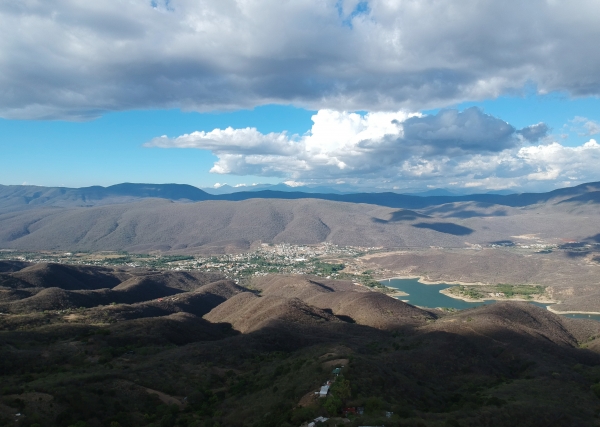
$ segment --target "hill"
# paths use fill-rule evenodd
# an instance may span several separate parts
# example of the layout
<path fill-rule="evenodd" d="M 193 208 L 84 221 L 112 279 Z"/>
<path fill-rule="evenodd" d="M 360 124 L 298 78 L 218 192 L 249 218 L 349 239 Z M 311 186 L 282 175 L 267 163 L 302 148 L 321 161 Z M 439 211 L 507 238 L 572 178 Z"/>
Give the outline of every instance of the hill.
<path fill-rule="evenodd" d="M 546 240 L 582 240 L 598 234 L 597 220 L 600 212 L 597 208 L 600 183 L 589 183 L 544 193 L 500 194 L 479 194 L 463 196 L 415 196 L 392 193 L 337 194 L 265 191 L 240 192 L 222 195 L 211 195 L 191 186 L 172 184 L 121 184 L 109 187 L 92 187 L 76 189 L 23 186 L 0 186 L 0 247 L 7 249 L 85 251 L 124 250 L 132 252 L 217 253 L 244 251 L 259 242 L 275 243 L 314 244 L 327 241 L 340 245 L 370 247 L 463 247 L 467 244 L 483 244 L 506 240 L 519 235 L 537 235 Z"/>
<path fill-rule="evenodd" d="M 512 239 L 520 235 L 536 235 L 545 240 L 583 240 L 598 233 L 597 223 L 600 212 L 594 205 L 565 203 L 523 208 L 509 208 L 472 202 L 439 206 L 420 211 L 390 208 L 372 205 L 309 199 L 294 200 L 256 199 L 237 202 L 209 201 L 194 203 L 177 203 L 165 200 L 149 199 L 140 202 L 83 208 L 44 208 L 0 214 L 0 247 L 29 250 L 99 251 L 106 250 L 124 250 L 132 252 L 217 253 L 243 251 L 258 243 L 318 244 L 325 241 L 344 246 L 381 247 L 466 247 L 465 243 L 482 244 Z"/>
<path fill-rule="evenodd" d="M 436 316 L 398 300 L 377 292 L 372 292 L 349 282 L 290 276 L 267 276 L 251 280 L 252 287 L 259 290 L 261 295 L 291 298 L 297 298 L 306 303 L 332 314 L 341 320 L 381 329 L 389 329 L 412 323 L 419 323 L 427 319 L 432 319 Z"/>
<path fill-rule="evenodd" d="M 90 290 L 96 289 L 111 288 L 121 282 L 121 278 L 126 277 L 126 273 L 106 268 L 91 267 L 85 266 L 70 266 L 55 264 L 40 263 L 29 266 L 12 273 L 9 276 L 18 280 L 32 287 L 37 288 L 55 287 L 58 283 L 61 289 L 70 290 L 79 290 L 83 289 Z"/>
<path fill-rule="evenodd" d="M 203 317 L 207 320 L 214 323 L 229 323 L 235 329 L 243 333 L 255 331 L 269 326 L 271 327 L 278 322 L 292 323 L 298 326 L 315 326 L 327 322 L 340 322 L 337 318 L 326 312 L 310 306 L 296 298 L 287 298 L 271 296 L 260 297 L 247 292 L 236 295 L 214 309 Z"/>
<path fill-rule="evenodd" d="M 47 206 L 63 207 L 90 206 L 101 204 L 126 203 L 146 198 L 161 198 L 170 200 L 199 201 L 212 199 L 209 194 L 193 186 L 182 184 L 140 184 L 125 183 L 106 187 L 97 186 L 78 188 L 27 186 L 0 186 L 0 210 L 5 212 Z"/>
<path fill-rule="evenodd" d="M 600 399 L 600 322 L 566 319 L 527 303 L 500 303 L 459 312 L 425 311 L 348 282 L 301 276 L 256 276 L 249 289 L 211 275 L 170 272 L 48 265 L 33 270 L 25 265 L 18 271 L 1 274 L 35 278 L 36 288 L 17 288 L 1 285 L 3 291 L 13 292 L 15 299 L 7 304 L 20 307 L 19 312 L 0 314 L 0 423 L 7 425 L 66 427 L 72 425 L 107 426 L 298 426 L 320 416 L 331 418 L 330 425 L 342 423 L 343 407 L 364 407 L 363 415 L 349 415 L 345 425 L 435 426 L 536 426 L 540 425 L 579 426 L 596 425 Z M 92 301 L 99 295 L 131 292 L 140 302 L 65 308 L 63 302 Z M 121 282 L 109 288 L 91 289 L 84 278 L 118 278 Z M 315 392 L 327 381 L 333 382 L 327 398 L 315 398 Z M 331 372 L 340 366 L 340 376 Z M 83 287 L 77 290 L 75 277 Z M 72 278 L 62 285 L 62 277 Z"/>

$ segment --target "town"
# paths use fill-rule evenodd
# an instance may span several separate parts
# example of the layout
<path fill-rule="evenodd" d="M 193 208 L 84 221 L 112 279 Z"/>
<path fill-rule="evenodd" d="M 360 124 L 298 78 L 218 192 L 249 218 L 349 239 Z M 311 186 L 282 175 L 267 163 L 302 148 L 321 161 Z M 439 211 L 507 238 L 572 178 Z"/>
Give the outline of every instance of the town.
<path fill-rule="evenodd" d="M 357 259 L 361 256 L 383 250 L 375 247 L 343 247 L 328 243 L 315 245 L 267 244 L 262 242 L 256 249 L 246 253 L 214 255 L 209 256 L 193 255 L 138 254 L 123 252 L 60 252 L 0 251 L 0 259 L 20 260 L 35 263 L 55 263 L 77 265 L 87 265 L 111 267 L 142 268 L 178 271 L 202 271 L 220 273 L 237 284 L 246 285 L 251 277 L 272 274 L 308 274 L 330 279 L 350 280 L 361 285 L 387 292 L 388 288 L 380 284 L 376 279 L 382 277 L 383 271 L 362 270 Z"/>

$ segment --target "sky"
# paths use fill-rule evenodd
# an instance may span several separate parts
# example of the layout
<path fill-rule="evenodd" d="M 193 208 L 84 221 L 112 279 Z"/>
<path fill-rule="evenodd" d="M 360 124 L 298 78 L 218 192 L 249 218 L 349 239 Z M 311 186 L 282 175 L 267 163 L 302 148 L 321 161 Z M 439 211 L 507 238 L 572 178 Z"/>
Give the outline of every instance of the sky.
<path fill-rule="evenodd" d="M 495 190 L 542 191 L 600 180 L 600 44 L 600 7 L 596 1 L 530 0 L 442 2 L 438 0 L 219 0 L 114 0 L 96 3 L 83 0 L 4 0 L 0 6 L 0 184 L 80 187 L 125 182 L 185 183 L 201 187 L 287 182 L 292 185 L 342 186 L 362 191 L 420 191 L 435 188 L 474 192 Z"/>

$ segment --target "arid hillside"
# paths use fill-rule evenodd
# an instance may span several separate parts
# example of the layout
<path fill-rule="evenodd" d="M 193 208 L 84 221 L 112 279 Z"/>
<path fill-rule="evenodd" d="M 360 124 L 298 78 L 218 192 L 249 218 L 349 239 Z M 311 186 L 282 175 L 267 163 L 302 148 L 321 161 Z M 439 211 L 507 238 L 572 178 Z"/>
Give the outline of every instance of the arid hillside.
<path fill-rule="evenodd" d="M 477 202 L 459 202 L 430 207 L 420 211 L 392 208 L 368 204 L 339 202 L 313 199 L 288 200 L 274 199 L 254 199 L 236 202 L 222 201 L 206 201 L 194 203 L 180 203 L 157 199 L 148 199 L 143 201 L 103 206 L 69 208 L 47 207 L 0 213 L 0 248 L 78 251 L 126 250 L 131 252 L 216 253 L 244 251 L 259 243 L 314 244 L 326 242 L 347 246 L 376 247 L 467 247 L 472 244 L 486 244 L 508 240 L 520 235 L 535 235 L 549 242 L 581 241 L 599 234 L 600 210 L 595 202 L 550 202 L 524 207 L 510 207 Z"/>
<path fill-rule="evenodd" d="M 230 194 L 213 195 L 193 186 L 182 184 L 160 184 L 126 183 L 118 184 L 107 187 L 97 186 L 78 188 L 33 186 L 27 185 L 0 185 L 0 211 L 8 212 L 43 207 L 85 207 L 136 202 L 144 199 L 153 198 L 185 202 L 194 202 L 210 200 L 239 201 L 254 199 L 268 199 L 297 200 L 306 198 L 342 202 L 372 204 L 394 208 L 419 209 L 455 203 L 471 202 L 508 207 L 523 207 L 549 203 L 554 204 L 561 203 L 598 201 L 600 190 L 600 182 L 591 182 L 572 187 L 561 188 L 545 193 L 525 193 L 504 195 L 489 193 L 458 196 L 421 196 L 391 192 L 342 194 L 334 193 L 307 193 L 299 191 L 274 191 L 270 190 L 237 192 Z"/>
<path fill-rule="evenodd" d="M 567 319 L 527 303 L 500 303 L 455 313 L 419 309 L 396 299 L 346 282 L 307 276 L 281 275 L 256 277 L 245 288 L 212 274 L 54 265 L 29 266 L 0 261 L 0 384 L 0 424 L 22 426 L 189 426 L 300 426 L 319 416 L 327 417 L 329 425 L 451 426 L 591 426 L 600 424 L 600 322 Z M 328 396 L 319 399 L 314 393 L 329 381 Z"/>

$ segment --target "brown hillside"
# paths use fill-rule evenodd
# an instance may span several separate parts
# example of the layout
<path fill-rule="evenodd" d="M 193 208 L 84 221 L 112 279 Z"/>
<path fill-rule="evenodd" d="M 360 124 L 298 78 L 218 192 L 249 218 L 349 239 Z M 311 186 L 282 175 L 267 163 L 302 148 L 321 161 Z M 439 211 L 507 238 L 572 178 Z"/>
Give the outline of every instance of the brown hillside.
<path fill-rule="evenodd" d="M 169 286 L 167 282 L 158 275 L 141 277 L 134 277 L 123 282 L 113 288 L 112 291 L 120 297 L 118 302 L 130 304 L 134 303 L 162 297 L 169 296 L 184 292 L 184 291 Z"/>
<path fill-rule="evenodd" d="M 320 278 L 308 276 L 280 275 L 271 275 L 254 278 L 251 283 L 252 287 L 260 291 L 262 295 L 279 296 L 291 298 L 295 297 L 305 301 L 309 298 L 324 293 L 329 293 L 339 291 L 354 291 L 358 292 L 369 291 L 364 288 L 355 285 L 351 282 L 345 281 L 325 280 Z"/>
<path fill-rule="evenodd" d="M 209 283 L 220 278 L 222 276 L 200 273 L 176 272 L 165 272 L 133 277 L 119 284 L 112 289 L 114 301 L 122 303 L 131 304 L 174 295 L 196 290 Z"/>
<path fill-rule="evenodd" d="M 197 316 L 202 316 L 210 311 L 222 303 L 240 293 L 248 291 L 232 282 L 225 280 L 221 280 L 204 286 L 194 291 L 180 294 L 172 298 L 168 303 L 172 304 L 177 311 L 181 311 L 193 314 Z"/>
<path fill-rule="evenodd" d="M 408 323 L 421 322 L 425 319 L 434 318 L 430 313 L 380 293 L 371 291 L 347 281 L 324 280 L 317 278 L 306 278 L 302 276 L 278 276 L 274 275 L 257 278 L 252 281 L 252 286 L 259 290 L 264 296 L 276 296 L 290 298 L 298 298 L 310 305 L 328 311 L 343 320 L 378 328 L 384 329 Z"/>
<path fill-rule="evenodd" d="M 0 303 L 20 300 L 29 297 L 35 293 L 28 290 L 18 289 L 0 289 Z"/>
<path fill-rule="evenodd" d="M 298 276 L 256 277 L 251 291 L 226 280 L 206 282 L 173 272 L 130 270 L 128 282 L 113 289 L 4 288 L 6 306 L 23 307 L 24 312 L 0 314 L 0 425 L 43 425 L 48 427 L 128 425 L 274 427 L 305 425 L 319 415 L 341 419 L 343 406 L 363 406 L 366 413 L 350 417 L 347 426 L 375 425 L 440 427 L 445 426 L 590 426 L 598 424 L 600 364 L 600 322 L 564 318 L 525 302 L 505 302 L 437 316 L 384 295 L 341 282 Z M 68 307 L 135 294 L 144 298 L 144 288 L 178 293 L 128 304 L 99 305 L 92 308 L 43 311 L 45 307 Z M 329 398 L 306 401 L 324 382 L 335 379 Z M 338 391 L 346 394 L 336 407 L 330 407 Z M 181 404 L 174 407 L 160 403 L 165 396 Z M 333 377 L 332 368 L 344 364 L 340 377 Z"/>
<path fill-rule="evenodd" d="M 108 294 L 109 290 L 89 291 L 70 291 L 55 287 L 52 287 L 44 289 L 32 296 L 22 299 L 6 303 L 0 304 L 0 311 L 5 311 L 13 313 L 21 313 L 38 312 L 46 310 L 60 310 L 83 307 L 93 307 L 100 304 L 105 304 L 109 302 Z"/>
<path fill-rule="evenodd" d="M 595 204 L 542 204 L 521 208 L 469 202 L 446 203 L 439 198 L 440 205 L 431 205 L 430 216 L 418 211 L 415 215 L 402 209 L 365 204 L 309 199 L 288 200 L 274 199 L 255 199 L 236 202 L 222 201 L 204 201 L 196 203 L 176 203 L 165 200 L 148 199 L 138 202 L 113 205 L 71 208 L 36 208 L 16 213 L 0 213 L 0 244 L 7 248 L 33 250 L 126 250 L 131 252 L 168 251 L 180 253 L 215 253 L 247 250 L 256 242 L 304 244 L 315 244 L 326 241 L 340 245 L 360 246 L 403 247 L 465 247 L 465 242 L 482 244 L 509 239 L 513 236 L 535 234 L 544 239 L 567 239 L 581 240 L 598 233 L 598 210 Z"/>
<path fill-rule="evenodd" d="M 229 323 L 237 330 L 243 333 L 252 332 L 267 326 L 275 321 L 280 321 L 294 323 L 301 325 L 316 325 L 328 322 L 340 322 L 336 317 L 317 308 L 308 305 L 299 299 L 268 296 L 260 297 L 247 292 L 236 295 L 214 309 L 203 317 L 207 320 L 214 323 Z"/>
<path fill-rule="evenodd" d="M 514 342 L 514 332 L 529 339 L 534 338 L 542 342 L 552 343 L 560 346 L 575 347 L 578 341 L 576 337 L 577 333 L 571 333 L 569 324 L 562 318 L 546 310 L 525 302 L 500 302 L 495 304 L 483 306 L 460 312 L 455 315 L 444 318 L 432 325 L 424 328 L 462 334 L 473 334 L 493 336 L 497 339 L 505 334 L 509 334 Z"/>
<path fill-rule="evenodd" d="M 229 281 L 222 280 L 203 286 L 192 292 L 185 292 L 168 296 L 164 295 L 154 299 L 128 304 L 124 303 L 92 308 L 86 312 L 86 316 L 93 322 L 104 322 L 110 319 L 118 321 L 152 317 L 167 316 L 175 313 L 186 312 L 200 317 L 205 314 L 237 293 L 246 292 L 246 290 Z M 111 290 L 109 294 L 114 301 L 120 296 Z"/>
<path fill-rule="evenodd" d="M 1 260 L 0 263 L 0 273 L 15 272 L 27 267 L 31 265 L 31 263 L 26 262 L 22 261 L 10 260 Z"/>
<path fill-rule="evenodd" d="M 386 329 L 412 323 L 420 323 L 428 319 L 435 319 L 431 313 L 408 304 L 396 299 L 377 292 L 358 292 L 346 291 L 318 295 L 306 300 L 306 302 L 316 307 L 332 310 L 333 314 L 341 318 L 350 318 L 356 323 L 380 329 Z"/>
<path fill-rule="evenodd" d="M 32 265 L 12 274 L 11 272 L 11 276 L 28 283 L 33 287 L 47 288 L 48 287 L 57 287 L 67 290 L 71 290 L 112 288 L 120 283 L 125 278 L 129 276 L 126 273 L 116 270 L 100 267 L 66 265 L 47 263 L 41 263 Z"/>

